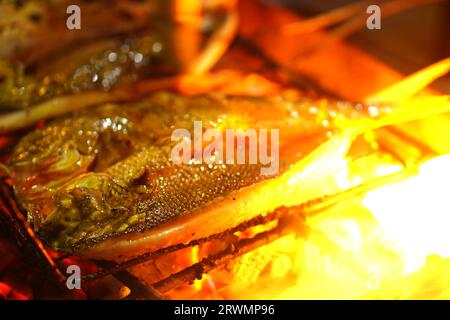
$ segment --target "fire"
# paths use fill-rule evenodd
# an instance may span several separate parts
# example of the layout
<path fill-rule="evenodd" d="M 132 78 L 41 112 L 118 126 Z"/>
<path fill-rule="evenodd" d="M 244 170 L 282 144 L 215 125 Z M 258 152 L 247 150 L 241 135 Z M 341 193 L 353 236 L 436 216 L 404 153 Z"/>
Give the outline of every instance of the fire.
<path fill-rule="evenodd" d="M 250 254 L 247 259 L 252 255 L 270 255 L 272 260 L 266 272 L 261 274 L 256 283 L 247 290 L 228 288 L 227 298 L 323 299 L 388 298 L 448 298 L 449 294 L 446 289 L 450 280 L 445 271 L 449 267 L 450 249 L 450 236 L 448 229 L 450 222 L 450 204 L 446 196 L 450 186 L 450 155 L 444 155 L 432 159 L 420 165 L 418 173 L 404 181 L 380 187 L 361 196 L 352 198 L 333 207 L 307 220 L 307 232 L 297 235 L 288 235 Z M 288 267 L 280 268 L 280 264 Z"/>
<path fill-rule="evenodd" d="M 191 256 L 192 264 L 198 263 L 200 259 L 199 258 L 199 248 L 198 246 L 194 246 L 191 251 Z M 202 279 L 198 279 L 194 280 L 193 285 L 195 291 L 197 291 L 201 290 L 203 285 L 202 284 L 204 280 L 206 277 L 206 275 L 203 275 Z"/>
<path fill-rule="evenodd" d="M 418 175 L 398 184 L 390 185 L 371 191 L 365 196 L 363 203 L 392 237 L 404 256 L 405 262 L 405 273 L 410 273 L 419 269 L 424 265 L 427 256 L 431 254 L 438 254 L 444 258 L 450 257 L 450 234 L 449 230 L 450 222 L 450 203 L 447 198 L 450 187 L 450 155 L 444 155 L 428 161 L 420 166 Z"/>

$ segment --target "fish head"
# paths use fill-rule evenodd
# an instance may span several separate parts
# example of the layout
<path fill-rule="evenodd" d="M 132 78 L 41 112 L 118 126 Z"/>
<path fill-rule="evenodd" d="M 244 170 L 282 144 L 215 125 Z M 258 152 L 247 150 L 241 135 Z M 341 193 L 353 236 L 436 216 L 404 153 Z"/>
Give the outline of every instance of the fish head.
<path fill-rule="evenodd" d="M 108 174 L 91 172 L 82 175 L 73 180 L 58 191 L 51 200 L 51 210 L 45 218 L 39 230 L 52 241 L 51 245 L 55 248 L 71 248 L 82 239 L 87 240 L 91 238 L 97 240 L 116 232 L 121 232 L 126 230 L 130 224 L 139 220 L 135 215 L 136 202 L 138 193 L 142 198 L 142 189 L 140 193 L 134 189 L 122 185 Z"/>
<path fill-rule="evenodd" d="M 66 182 L 67 178 L 79 174 L 86 169 L 95 157 L 96 149 L 99 139 L 99 135 L 97 131 L 88 128 L 88 121 L 83 119 L 79 120 L 75 120 L 69 119 L 55 125 L 38 130 L 27 136 L 15 149 L 8 165 L 12 171 L 16 185 L 21 186 L 19 192 L 29 192 L 36 195 L 47 190 L 58 186 Z M 70 125 L 74 125 L 78 130 L 70 130 L 65 129 Z M 16 172 L 21 172 L 21 174 L 16 174 Z M 42 184 L 43 180 L 47 182 Z"/>

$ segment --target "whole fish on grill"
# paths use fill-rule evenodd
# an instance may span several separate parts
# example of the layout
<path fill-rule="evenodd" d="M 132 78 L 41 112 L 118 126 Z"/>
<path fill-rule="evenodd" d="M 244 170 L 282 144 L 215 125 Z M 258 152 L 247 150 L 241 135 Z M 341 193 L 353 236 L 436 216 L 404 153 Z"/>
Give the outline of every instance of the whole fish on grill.
<path fill-rule="evenodd" d="M 137 103 L 104 105 L 73 115 L 54 120 L 25 136 L 16 147 L 7 165 L 19 203 L 27 210 L 29 223 L 47 243 L 55 249 L 88 257 L 119 259 L 220 233 L 259 215 L 264 215 L 278 207 L 295 205 L 335 190 L 329 189 L 320 179 L 333 171 L 338 160 L 343 158 L 355 134 L 368 129 L 417 116 L 414 111 L 410 117 L 389 107 L 378 107 L 339 102 L 290 99 L 281 96 L 261 97 L 228 96 L 219 94 L 187 97 L 161 91 Z M 194 131 L 194 121 L 202 121 L 203 129 L 214 128 L 224 133 L 227 129 L 279 129 L 279 171 L 272 175 L 263 175 L 261 169 L 268 164 L 257 163 L 229 164 L 223 162 L 175 164 L 170 154 L 178 142 L 172 139 L 172 133 L 179 128 Z M 268 155 L 274 157 L 278 155 L 269 148 Z"/>

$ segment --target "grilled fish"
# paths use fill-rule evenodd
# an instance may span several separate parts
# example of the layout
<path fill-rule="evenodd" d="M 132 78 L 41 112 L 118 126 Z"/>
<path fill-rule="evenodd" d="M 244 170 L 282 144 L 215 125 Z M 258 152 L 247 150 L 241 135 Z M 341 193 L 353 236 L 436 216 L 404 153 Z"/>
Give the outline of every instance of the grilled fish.
<path fill-rule="evenodd" d="M 176 60 L 168 48 L 170 31 L 161 24 L 156 25 L 151 17 L 158 13 L 158 8 L 147 1 L 138 4 L 131 1 L 110 2 L 98 1 L 90 3 L 63 1 L 44 2 L 40 1 L 8 1 L 0 5 L 0 69 L 0 108 L 24 108 L 57 96 L 76 93 L 87 90 L 99 90 L 108 91 L 117 84 L 133 81 L 140 78 L 176 72 L 177 68 Z M 66 28 L 66 9 L 71 4 L 77 4 L 81 6 L 83 14 L 83 22 L 81 30 L 71 31 Z"/>
<path fill-rule="evenodd" d="M 89 90 L 109 91 L 115 86 L 143 79 L 172 75 L 187 71 L 204 48 L 207 38 L 204 33 L 213 33 L 220 23 L 219 19 L 213 19 L 207 28 L 200 29 L 183 25 L 178 26 L 171 22 L 173 12 L 170 1 L 110 1 L 102 0 L 89 2 L 60 0 L 56 1 L 29 1 L 0 1 L 0 109 L 12 109 L 25 108 L 58 96 L 78 93 Z M 82 11 L 82 26 L 80 30 L 71 31 L 67 29 L 66 22 L 68 16 L 66 10 L 69 5 L 78 5 Z M 189 43 L 189 51 L 182 46 Z"/>
<path fill-rule="evenodd" d="M 342 135 L 349 123 L 371 121 L 375 123 L 391 116 L 391 108 L 369 106 L 340 102 L 297 100 L 280 96 L 264 98 L 238 96 L 212 95 L 184 97 L 162 91 L 136 103 L 117 105 L 110 104 L 52 121 L 44 127 L 25 136 L 17 146 L 8 163 L 9 170 L 19 202 L 28 213 L 29 222 L 42 238 L 54 249 L 94 258 L 121 259 L 225 231 L 256 216 L 265 214 L 278 207 L 299 204 L 328 192 L 337 192 L 331 187 L 318 181 L 337 168 L 349 145 L 350 136 Z M 208 164 L 195 162 L 176 164 L 171 160 L 173 148 L 178 143 L 172 139 L 172 131 L 181 128 L 193 133 L 195 121 L 202 121 L 204 129 L 214 128 L 224 132 L 228 129 L 279 129 L 279 172 L 270 176 L 261 174 L 262 164 L 212 162 Z M 249 142 L 244 147 L 249 151 Z"/>

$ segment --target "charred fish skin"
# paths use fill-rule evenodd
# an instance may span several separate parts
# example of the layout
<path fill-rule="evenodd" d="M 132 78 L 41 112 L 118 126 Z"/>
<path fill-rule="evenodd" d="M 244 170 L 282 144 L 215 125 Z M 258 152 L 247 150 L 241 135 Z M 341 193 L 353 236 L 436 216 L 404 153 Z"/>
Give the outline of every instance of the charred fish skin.
<path fill-rule="evenodd" d="M 57 120 L 43 129 L 35 131 L 22 140 L 9 162 L 17 196 L 29 215 L 29 220 L 35 229 L 53 248 L 69 252 L 79 252 L 110 239 L 127 235 L 137 235 L 175 220 L 212 203 L 220 204 L 221 198 L 243 188 L 249 188 L 269 178 L 261 175 L 260 165 L 236 164 L 190 164 L 176 165 L 169 159 L 174 143 L 169 137 L 175 128 L 185 128 L 192 130 L 193 122 L 198 119 L 210 127 L 235 128 L 247 127 L 262 128 L 280 128 L 280 173 L 329 138 L 339 114 L 346 117 L 367 116 L 365 112 L 359 110 L 349 103 L 334 104 L 317 101 L 292 102 L 279 98 L 272 99 L 216 96 L 182 97 L 167 93 L 160 93 L 137 105 L 103 106 L 74 117 Z"/>

